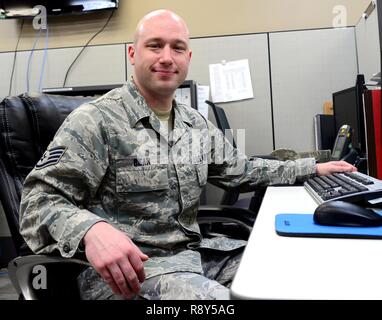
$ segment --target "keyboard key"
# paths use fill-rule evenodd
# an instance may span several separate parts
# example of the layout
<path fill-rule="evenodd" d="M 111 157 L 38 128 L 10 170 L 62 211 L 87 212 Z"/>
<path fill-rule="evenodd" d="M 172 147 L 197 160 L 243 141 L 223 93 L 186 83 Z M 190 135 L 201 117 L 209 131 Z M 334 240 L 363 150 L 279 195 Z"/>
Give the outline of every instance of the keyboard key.
<path fill-rule="evenodd" d="M 338 187 L 339 185 L 338 183 L 331 179 L 330 180 L 330 175 L 329 177 L 327 176 L 323 176 L 320 178 L 333 188 Z"/>
<path fill-rule="evenodd" d="M 348 177 L 357 181 L 365 185 L 370 185 L 374 184 L 374 182 L 366 178 L 361 177 L 353 173 L 344 173 L 344 175 L 348 176 Z"/>
<path fill-rule="evenodd" d="M 324 181 L 321 177 L 316 177 L 312 179 L 320 185 L 320 186 L 326 190 L 331 189 L 331 186 Z"/>
<path fill-rule="evenodd" d="M 309 179 L 307 182 L 312 189 L 318 193 L 324 190 L 324 188 L 322 186 L 312 179 Z"/>

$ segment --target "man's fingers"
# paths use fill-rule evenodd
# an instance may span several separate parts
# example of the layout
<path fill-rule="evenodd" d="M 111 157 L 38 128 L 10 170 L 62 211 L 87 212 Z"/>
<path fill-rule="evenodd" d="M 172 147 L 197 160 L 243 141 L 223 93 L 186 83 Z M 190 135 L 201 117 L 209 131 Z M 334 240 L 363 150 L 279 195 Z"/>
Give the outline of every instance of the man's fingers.
<path fill-rule="evenodd" d="M 140 250 L 138 246 L 137 246 L 129 239 L 131 243 L 134 247 L 135 248 L 137 253 L 142 261 L 146 261 L 150 258 Z"/>
<path fill-rule="evenodd" d="M 120 294 L 127 298 L 132 298 L 135 293 L 139 293 L 140 289 L 140 282 L 145 281 L 145 276 L 143 262 L 147 260 L 148 256 L 143 253 L 131 240 L 127 235 L 108 224 L 100 222 L 94 225 L 85 235 L 86 239 L 84 240 L 86 257 L 95 269 L 102 277 L 116 294 Z"/>
<path fill-rule="evenodd" d="M 354 172 L 352 171 L 357 171 L 357 168 L 350 164 L 345 161 L 339 161 L 338 164 L 342 169 L 342 171 L 349 171 Z"/>
<path fill-rule="evenodd" d="M 103 276 L 101 273 L 101 275 L 104 280 L 111 288 L 114 293 L 120 295 L 122 294 L 110 273 L 107 271 L 105 271 Z"/>
<path fill-rule="evenodd" d="M 120 266 L 122 271 L 124 275 L 124 277 L 131 291 L 132 291 L 136 294 L 138 294 L 140 291 L 140 284 L 136 273 L 133 268 L 127 260 L 123 263 L 124 264 Z"/>
<path fill-rule="evenodd" d="M 130 263 L 134 270 L 136 275 L 137 275 L 139 282 L 142 283 L 145 279 L 144 265 L 143 264 L 141 259 L 139 255 L 135 254 L 130 254 L 129 257 Z"/>
<path fill-rule="evenodd" d="M 320 175 L 319 176 L 332 174 L 338 172 L 354 172 L 358 169 L 345 161 L 332 161 L 330 162 L 323 163 L 321 164 L 317 164 L 317 175 Z"/>
<path fill-rule="evenodd" d="M 131 298 L 133 294 L 133 293 L 129 286 L 128 285 L 123 272 L 122 272 L 118 264 L 114 264 L 109 267 L 110 273 L 117 287 L 122 294 L 124 296 L 127 298 Z"/>

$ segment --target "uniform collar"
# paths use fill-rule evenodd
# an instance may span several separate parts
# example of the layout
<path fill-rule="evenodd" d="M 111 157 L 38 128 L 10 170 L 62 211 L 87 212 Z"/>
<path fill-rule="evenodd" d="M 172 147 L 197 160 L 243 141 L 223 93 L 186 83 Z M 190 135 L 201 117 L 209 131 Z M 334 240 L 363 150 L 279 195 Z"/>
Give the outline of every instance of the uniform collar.
<path fill-rule="evenodd" d="M 145 118 L 158 118 L 155 114 L 147 104 L 143 96 L 139 93 L 138 89 L 132 80 L 129 80 L 125 86 L 126 90 L 123 94 L 123 101 L 125 109 L 128 113 L 131 127 L 135 127 L 138 122 Z M 172 101 L 174 112 L 174 128 L 179 127 L 183 127 L 183 124 L 180 122 L 186 123 L 190 126 L 192 126 L 192 122 L 189 117 L 187 113 L 182 108 L 178 106 L 177 102 L 174 100 Z"/>
<path fill-rule="evenodd" d="M 145 100 L 138 90 L 134 83 L 132 81 L 128 81 L 126 85 L 125 84 L 125 89 L 122 95 L 122 99 L 125 109 L 127 112 L 131 127 L 135 127 L 138 122 L 145 118 L 149 118 L 152 113 L 153 113 L 147 104 Z"/>

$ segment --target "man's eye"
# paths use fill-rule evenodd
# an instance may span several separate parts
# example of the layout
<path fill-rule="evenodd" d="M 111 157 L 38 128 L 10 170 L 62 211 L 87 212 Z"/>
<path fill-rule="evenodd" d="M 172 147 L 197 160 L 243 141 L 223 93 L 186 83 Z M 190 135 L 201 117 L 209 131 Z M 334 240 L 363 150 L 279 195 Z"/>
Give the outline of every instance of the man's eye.
<path fill-rule="evenodd" d="M 147 45 L 149 48 L 155 48 L 153 49 L 158 48 L 160 47 L 159 44 L 155 43 L 151 43 Z"/>
<path fill-rule="evenodd" d="M 186 50 L 186 48 L 182 46 L 177 46 L 173 49 L 178 52 L 182 52 Z"/>

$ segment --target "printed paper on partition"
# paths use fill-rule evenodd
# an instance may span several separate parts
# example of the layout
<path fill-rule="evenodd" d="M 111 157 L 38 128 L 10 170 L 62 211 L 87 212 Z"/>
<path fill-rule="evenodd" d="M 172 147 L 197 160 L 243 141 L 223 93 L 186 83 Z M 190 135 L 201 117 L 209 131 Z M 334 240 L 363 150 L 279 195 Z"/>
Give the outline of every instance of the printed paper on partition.
<path fill-rule="evenodd" d="M 213 64 L 209 65 L 211 92 L 212 102 L 226 102 L 240 100 L 249 99 L 254 97 L 250 72 L 249 63 L 248 59 L 247 59 L 228 62 L 224 62 L 217 64 Z"/>

